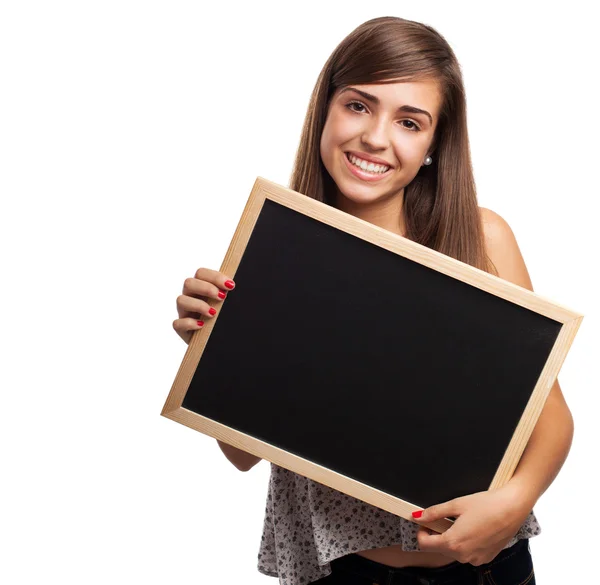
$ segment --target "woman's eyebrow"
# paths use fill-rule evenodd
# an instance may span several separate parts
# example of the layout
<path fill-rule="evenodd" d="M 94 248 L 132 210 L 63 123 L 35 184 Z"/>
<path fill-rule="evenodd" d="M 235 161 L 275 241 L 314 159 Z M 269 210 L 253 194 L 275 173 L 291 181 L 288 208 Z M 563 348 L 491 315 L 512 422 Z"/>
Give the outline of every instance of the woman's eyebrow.
<path fill-rule="evenodd" d="M 409 105 L 400 106 L 397 110 L 397 112 L 404 112 L 416 114 L 422 114 L 426 115 L 429 119 L 430 122 L 433 126 L 433 122 L 431 114 L 425 110 Z M 347 87 L 340 90 L 340 95 L 345 92 L 349 91 L 353 91 L 359 94 L 366 99 L 371 101 L 377 105 L 381 104 L 380 103 L 380 99 L 375 96 L 361 90 L 351 87 Z"/>

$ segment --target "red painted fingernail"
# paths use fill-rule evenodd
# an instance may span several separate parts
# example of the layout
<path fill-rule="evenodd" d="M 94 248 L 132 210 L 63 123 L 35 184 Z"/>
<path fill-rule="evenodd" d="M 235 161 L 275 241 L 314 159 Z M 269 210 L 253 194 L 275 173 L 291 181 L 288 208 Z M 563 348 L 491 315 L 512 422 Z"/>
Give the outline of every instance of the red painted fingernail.
<path fill-rule="evenodd" d="M 423 511 L 421 510 L 416 511 L 412 512 L 412 516 L 415 518 L 421 518 Z"/>
<path fill-rule="evenodd" d="M 223 284 L 229 289 L 233 289 L 235 285 L 235 284 L 232 280 L 228 280 Z"/>
<path fill-rule="evenodd" d="M 218 297 L 222 299 L 225 299 L 226 297 L 226 293 L 222 291 L 219 291 L 218 293 Z"/>
<path fill-rule="evenodd" d="M 214 308 L 210 308 L 208 312 L 209 312 L 210 315 L 215 315 L 217 311 Z"/>
<path fill-rule="evenodd" d="M 197 321 L 198 326 L 202 327 L 204 324 L 204 322 L 200 320 Z"/>

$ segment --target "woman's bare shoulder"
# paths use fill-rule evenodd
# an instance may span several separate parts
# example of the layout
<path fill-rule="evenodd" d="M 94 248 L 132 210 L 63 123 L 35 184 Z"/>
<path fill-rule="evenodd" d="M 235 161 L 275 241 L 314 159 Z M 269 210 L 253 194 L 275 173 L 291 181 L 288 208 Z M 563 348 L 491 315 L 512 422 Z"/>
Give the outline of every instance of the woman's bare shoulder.
<path fill-rule="evenodd" d="M 481 207 L 479 209 L 483 228 L 485 245 L 487 254 L 498 270 L 498 276 L 525 288 L 533 290 L 530 277 L 514 233 L 507 221 L 501 215 L 487 208 Z"/>

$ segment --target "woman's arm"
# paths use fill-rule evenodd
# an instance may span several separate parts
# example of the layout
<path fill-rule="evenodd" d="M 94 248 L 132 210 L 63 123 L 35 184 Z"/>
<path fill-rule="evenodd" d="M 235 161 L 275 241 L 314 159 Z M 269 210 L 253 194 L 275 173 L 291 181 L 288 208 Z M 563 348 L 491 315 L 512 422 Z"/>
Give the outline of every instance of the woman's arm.
<path fill-rule="evenodd" d="M 230 462 L 234 464 L 239 471 L 247 471 L 263 459 L 240 449 L 239 449 L 217 439 L 217 441 L 222 451 Z"/>
<path fill-rule="evenodd" d="M 574 429 L 573 420 L 557 380 L 556 380 L 547 399 L 537 423 L 510 483 L 519 488 L 523 501 L 528 502 L 530 509 L 553 481 L 560 470 L 570 450 Z"/>
<path fill-rule="evenodd" d="M 462 562 L 478 565 L 491 561 L 517 532 L 538 499 L 553 481 L 567 457 L 573 437 L 573 420 L 557 379 L 551 390 L 521 459 L 511 480 L 499 489 L 470 495 L 431 507 L 425 510 L 418 521 L 430 521 L 447 517 L 457 517 L 454 525 L 442 535 L 434 534 L 423 527 L 419 528 L 418 539 L 421 550 L 442 553 Z M 530 290 L 534 290 L 524 261 L 512 230 L 504 219 L 492 211 L 482 208 L 481 212 L 487 252 L 498 271 L 498 276 Z"/>

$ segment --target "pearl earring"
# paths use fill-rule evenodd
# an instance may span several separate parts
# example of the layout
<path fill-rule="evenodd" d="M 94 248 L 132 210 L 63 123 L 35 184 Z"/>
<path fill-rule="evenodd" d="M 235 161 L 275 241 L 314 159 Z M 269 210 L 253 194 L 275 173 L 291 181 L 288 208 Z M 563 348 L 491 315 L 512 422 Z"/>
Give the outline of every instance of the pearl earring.
<path fill-rule="evenodd" d="M 431 156 L 427 156 L 424 161 L 425 166 L 426 165 L 430 165 L 432 163 L 432 159 Z"/>

